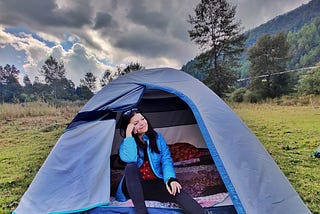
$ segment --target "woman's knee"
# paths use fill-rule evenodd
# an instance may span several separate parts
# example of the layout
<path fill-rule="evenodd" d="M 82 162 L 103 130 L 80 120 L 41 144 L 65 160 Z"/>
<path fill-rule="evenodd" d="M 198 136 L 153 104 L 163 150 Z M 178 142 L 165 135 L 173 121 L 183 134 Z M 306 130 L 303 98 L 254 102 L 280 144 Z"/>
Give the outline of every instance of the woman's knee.
<path fill-rule="evenodd" d="M 136 162 L 130 162 L 126 164 L 125 170 L 125 174 L 135 174 L 139 172 L 139 170 Z"/>
<path fill-rule="evenodd" d="M 138 169 L 138 166 L 136 162 L 129 162 L 127 163 L 125 168 L 128 169 L 126 168 L 133 169 Z"/>

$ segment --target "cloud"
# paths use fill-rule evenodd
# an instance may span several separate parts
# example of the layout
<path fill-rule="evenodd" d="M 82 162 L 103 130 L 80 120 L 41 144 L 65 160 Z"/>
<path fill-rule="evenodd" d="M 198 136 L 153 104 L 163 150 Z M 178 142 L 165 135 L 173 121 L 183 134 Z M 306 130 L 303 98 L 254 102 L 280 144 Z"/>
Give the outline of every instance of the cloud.
<path fill-rule="evenodd" d="M 69 1 L 69 4 L 61 4 L 59 5 L 57 1 L 53 0 L 34 0 L 26 2 L 22 0 L 12 0 L 8 1 L 1 1 L 0 14 L 0 19 L 1 23 L 9 25 L 20 25 L 21 23 L 26 24 L 30 26 L 36 27 L 44 26 L 67 27 L 78 28 L 91 23 L 92 8 L 87 0 Z"/>
<path fill-rule="evenodd" d="M 49 55 L 53 55 L 64 62 L 69 77 L 76 83 L 88 72 L 92 72 L 100 78 L 105 69 L 114 69 L 119 65 L 123 66 L 131 62 L 138 62 L 148 68 L 155 67 L 172 67 L 180 69 L 182 65 L 186 63 L 199 53 L 199 49 L 189 38 L 188 31 L 191 27 L 187 21 L 189 14 L 194 15 L 194 9 L 201 0 L 161 0 L 157 1 L 141 0 L 48 0 L 0 0 L 0 65 L 9 62 L 18 66 L 33 79 Z M 308 2 L 308 0 L 288 0 L 276 1 L 254 0 L 232 0 L 231 3 L 237 6 L 237 18 L 242 21 L 243 26 L 247 29 L 257 26 L 277 16 Z"/>
<path fill-rule="evenodd" d="M 66 75 L 68 79 L 71 79 L 78 86 L 80 82 L 80 79 L 84 79 L 85 74 L 89 72 L 93 73 L 96 77 L 101 78 L 102 73 L 107 69 L 113 71 L 114 69 L 112 66 L 106 65 L 98 61 L 97 57 L 93 54 L 84 46 L 78 43 L 75 43 L 70 50 L 66 51 L 61 47 L 63 46 L 58 45 L 52 48 L 49 55 L 51 55 L 59 61 L 64 63 L 67 73 Z M 42 65 L 43 65 L 46 58 L 41 61 Z M 41 69 L 39 65 L 38 70 Z"/>
<path fill-rule="evenodd" d="M 84 78 L 85 74 L 89 72 L 91 72 L 96 76 L 100 76 L 100 75 L 103 71 L 101 67 L 101 64 L 97 61 L 95 57 L 89 53 L 88 52 L 85 47 L 80 44 L 76 43 L 77 44 L 74 44 L 71 50 L 67 52 L 64 53 L 64 61 L 66 69 L 66 70 L 73 71 L 68 73 L 67 77 L 73 80 L 76 80 L 75 83 L 77 85 L 79 84 L 79 80 Z"/>
<path fill-rule="evenodd" d="M 90 72 L 100 78 L 102 73 L 107 69 L 114 70 L 113 66 L 106 65 L 98 61 L 98 58 L 85 47 L 81 44 L 75 43 L 70 50 L 66 51 L 63 49 L 61 45 L 57 45 L 51 48 L 47 47 L 45 43 L 34 38 L 29 34 L 21 33 L 17 36 L 4 32 L 3 28 L 0 28 L 0 40 L 5 41 L 5 45 L 1 43 L 0 54 L 8 57 L 6 58 L 1 58 L 0 63 L 2 65 L 9 64 L 22 65 L 17 69 L 24 70 L 31 80 L 34 80 L 36 76 L 41 78 L 39 71 L 47 58 L 51 55 L 59 61 L 63 61 L 67 72 L 67 77 L 72 80 L 78 86 L 80 78 L 84 78 L 85 73 Z M 9 59 L 12 59 L 13 63 L 8 63 Z M 6 54 L 2 53 L 6 51 Z"/>
<path fill-rule="evenodd" d="M 271 0 L 267 1 L 263 0 L 231 0 L 231 4 L 237 6 L 237 16 L 241 21 L 246 30 L 256 27 L 274 18 L 279 15 L 281 15 L 300 6 L 309 2 L 311 0 L 283 0 L 279 1 Z"/>
<path fill-rule="evenodd" d="M 95 30 L 102 28 L 117 27 L 118 24 L 115 22 L 110 14 L 105 12 L 98 12 L 96 15 L 95 20 L 95 24 L 93 28 L 93 29 L 97 29 Z"/>
<path fill-rule="evenodd" d="M 157 57 L 162 55 L 166 53 L 170 48 L 171 50 L 172 45 L 170 40 L 163 40 L 161 35 L 155 33 L 151 34 L 152 33 L 146 33 L 144 29 L 139 29 L 129 32 L 131 33 L 119 35 L 113 43 L 116 47 L 130 51 L 139 55 L 153 57 Z M 156 50 L 158 51 L 153 51 Z"/>
<path fill-rule="evenodd" d="M 18 63 L 21 60 L 19 56 L 23 56 L 24 58 L 22 67 L 31 78 L 35 78 L 38 67 L 39 62 L 43 61 L 43 56 L 47 55 L 50 49 L 45 43 L 35 39 L 32 35 L 28 34 L 22 32 L 17 35 L 10 34 L 5 32 L 3 28 L 0 27 L 0 36 L 1 42 L 7 49 L 14 50 L 21 54 L 16 56 L 18 58 L 12 57 L 13 60 L 17 60 Z M 7 63 L 2 63 L 5 64 Z"/>
<path fill-rule="evenodd" d="M 117 21 L 119 25 L 117 29 L 100 29 L 101 36 L 107 37 L 115 52 L 113 52 L 115 63 L 121 63 L 121 56 L 124 60 L 130 58 L 138 58 L 142 64 L 147 63 L 147 67 L 158 65 L 175 66 L 180 69 L 182 65 L 188 61 L 196 55 L 198 51 L 194 44 L 189 40 L 187 29 L 188 25 L 187 21 L 187 12 L 192 10 L 192 6 L 195 1 L 183 5 L 183 1 L 171 1 L 163 0 L 150 3 L 150 1 L 135 0 L 133 1 L 122 1 L 121 8 L 117 6 L 113 7 L 113 14 L 112 19 Z M 154 62 L 151 66 L 150 62 Z M 167 62 L 173 63 L 172 65 Z"/>
<path fill-rule="evenodd" d="M 7 64 L 11 65 L 15 65 L 18 70 L 22 70 L 23 68 L 25 55 L 24 51 L 18 51 L 14 48 L 12 46 L 6 45 L 2 45 L 4 46 L 0 46 L 0 56 L 2 56 L 0 59 L 0 64 L 1 66 L 5 66 Z"/>
<path fill-rule="evenodd" d="M 131 8 L 129 8 L 129 9 L 127 17 L 134 23 L 144 26 L 148 29 L 160 31 L 165 31 L 167 27 L 171 20 L 169 19 L 172 17 L 166 15 L 165 11 L 157 11 L 155 7 L 150 8 L 147 7 L 147 3 L 143 1 L 137 0 L 132 0 L 131 3 Z"/>

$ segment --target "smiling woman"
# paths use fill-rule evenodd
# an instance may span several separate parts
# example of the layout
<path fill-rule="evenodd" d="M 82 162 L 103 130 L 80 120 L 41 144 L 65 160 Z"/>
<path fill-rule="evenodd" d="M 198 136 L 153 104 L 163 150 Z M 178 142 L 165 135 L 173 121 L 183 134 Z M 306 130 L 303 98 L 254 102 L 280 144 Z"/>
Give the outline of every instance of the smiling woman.
<path fill-rule="evenodd" d="M 126 198 L 131 198 L 137 213 L 148 213 L 145 200 L 154 200 L 164 202 L 175 202 L 180 205 L 185 212 L 197 214 L 204 213 L 203 208 L 183 190 L 176 177 L 172 160 L 169 149 L 164 139 L 161 134 L 154 131 L 151 125 L 142 113 L 137 109 L 130 109 L 122 114 L 120 121 L 120 133 L 125 133 L 123 142 L 121 143 L 119 151 L 120 157 L 126 164 L 124 176 L 121 181 L 116 195 L 118 201 L 126 201 Z"/>

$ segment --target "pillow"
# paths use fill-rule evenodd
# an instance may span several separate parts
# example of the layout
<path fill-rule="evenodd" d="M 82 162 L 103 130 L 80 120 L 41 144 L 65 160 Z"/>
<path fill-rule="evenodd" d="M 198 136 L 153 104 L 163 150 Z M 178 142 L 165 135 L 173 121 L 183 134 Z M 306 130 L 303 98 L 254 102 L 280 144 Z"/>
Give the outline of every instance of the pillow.
<path fill-rule="evenodd" d="M 201 152 L 194 146 L 188 143 L 180 142 L 170 145 L 169 146 L 169 150 L 170 148 L 171 155 L 173 162 L 176 162 L 198 158 L 201 156 Z"/>
<path fill-rule="evenodd" d="M 182 167 L 190 165 L 192 165 L 200 163 L 201 159 L 200 161 L 200 158 L 191 158 L 193 159 L 184 160 L 175 162 L 172 164 L 176 167 Z"/>

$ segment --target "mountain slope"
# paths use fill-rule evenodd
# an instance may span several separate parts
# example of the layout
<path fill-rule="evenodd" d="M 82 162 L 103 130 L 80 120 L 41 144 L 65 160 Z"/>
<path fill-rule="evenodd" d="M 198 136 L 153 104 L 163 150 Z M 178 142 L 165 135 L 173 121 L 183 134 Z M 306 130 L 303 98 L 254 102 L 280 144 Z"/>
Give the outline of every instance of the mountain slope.
<path fill-rule="evenodd" d="M 249 31 L 244 32 L 248 34 L 248 38 L 246 42 L 246 47 L 249 48 L 262 36 L 266 34 L 270 34 L 273 35 L 279 32 L 298 32 L 305 26 L 312 23 L 315 19 L 320 17 L 320 0 L 311 0 L 309 3 L 301 5 L 301 6 L 293 10 L 282 15 L 280 15 L 269 21 Z M 188 62 L 187 64 L 182 67 L 182 70 L 192 75 L 201 80 L 205 77 L 197 68 L 196 65 L 196 60 L 194 59 Z M 247 54 L 245 51 L 241 57 L 241 61 L 242 67 L 238 67 L 238 71 L 241 77 L 246 77 L 248 70 L 248 64 L 246 61 Z M 298 62 L 302 56 L 296 56 Z M 303 45 L 309 45 L 308 43 Z M 293 62 L 296 64 L 297 62 Z M 314 60 L 317 61 L 317 59 Z"/>
<path fill-rule="evenodd" d="M 282 15 L 280 15 L 269 21 L 247 32 L 249 36 L 246 42 L 246 46 L 249 47 L 255 43 L 259 37 L 265 34 L 275 34 L 279 32 L 297 31 L 301 29 L 303 25 L 311 23 L 313 19 L 320 16 L 320 0 L 311 0 L 310 2 Z"/>

